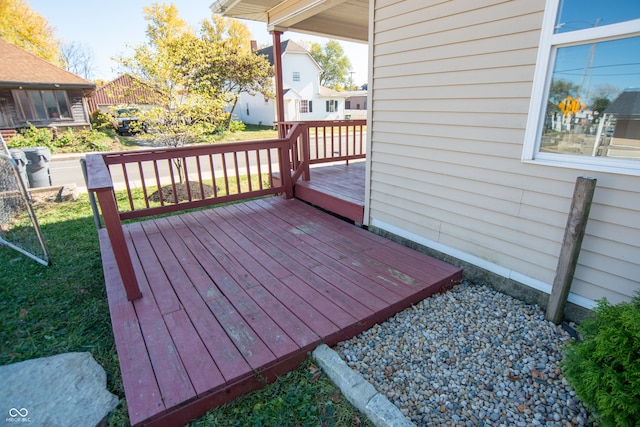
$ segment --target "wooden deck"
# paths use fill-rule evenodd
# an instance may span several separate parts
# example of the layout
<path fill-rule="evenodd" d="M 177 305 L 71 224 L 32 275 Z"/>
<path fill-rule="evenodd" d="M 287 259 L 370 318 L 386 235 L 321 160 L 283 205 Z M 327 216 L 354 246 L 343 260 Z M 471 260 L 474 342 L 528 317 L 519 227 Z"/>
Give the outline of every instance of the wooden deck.
<path fill-rule="evenodd" d="M 298 180 L 294 187 L 294 196 L 299 199 L 308 202 L 353 221 L 358 224 L 363 224 L 365 197 L 365 161 L 361 161 L 345 164 L 310 168 L 311 179 L 307 181 Z"/>
<path fill-rule="evenodd" d="M 214 407 L 225 403 L 296 367 L 321 342 L 331 345 L 353 336 L 418 301 L 459 281 L 461 270 L 354 226 L 297 200 L 273 197 L 125 225 L 124 231 L 143 298 L 127 301 L 106 231 L 99 232 L 109 304 L 131 425 L 181 425 Z"/>
<path fill-rule="evenodd" d="M 365 161 L 357 161 L 347 164 L 324 166 L 319 165 L 310 169 L 310 181 L 298 180 L 294 186 L 294 196 L 298 199 L 304 201 L 350 220 L 357 224 L 363 224 L 365 197 Z M 275 181 L 279 183 L 279 177 L 277 173 L 272 176 Z"/>

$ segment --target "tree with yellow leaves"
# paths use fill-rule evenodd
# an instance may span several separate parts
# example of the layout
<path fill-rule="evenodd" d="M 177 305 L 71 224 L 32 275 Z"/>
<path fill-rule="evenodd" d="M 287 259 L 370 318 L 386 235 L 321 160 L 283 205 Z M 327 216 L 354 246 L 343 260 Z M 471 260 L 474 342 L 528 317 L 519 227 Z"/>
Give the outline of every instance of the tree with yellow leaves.
<path fill-rule="evenodd" d="M 64 65 L 62 58 L 59 41 L 55 38 L 54 29 L 47 21 L 44 17 L 33 10 L 22 0 L 0 0 L 0 38 L 1 38 L 53 64 L 60 66 Z"/>

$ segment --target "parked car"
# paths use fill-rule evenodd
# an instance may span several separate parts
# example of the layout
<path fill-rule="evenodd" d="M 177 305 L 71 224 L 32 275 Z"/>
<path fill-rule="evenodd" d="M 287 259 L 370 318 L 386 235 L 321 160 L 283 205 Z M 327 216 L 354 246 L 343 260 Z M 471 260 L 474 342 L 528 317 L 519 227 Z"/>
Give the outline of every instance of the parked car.
<path fill-rule="evenodd" d="M 140 121 L 138 117 L 140 110 L 136 108 L 122 108 L 117 110 L 117 125 L 116 130 L 118 134 L 123 135 L 129 134 L 129 135 L 141 132 L 147 132 L 147 124 Z"/>

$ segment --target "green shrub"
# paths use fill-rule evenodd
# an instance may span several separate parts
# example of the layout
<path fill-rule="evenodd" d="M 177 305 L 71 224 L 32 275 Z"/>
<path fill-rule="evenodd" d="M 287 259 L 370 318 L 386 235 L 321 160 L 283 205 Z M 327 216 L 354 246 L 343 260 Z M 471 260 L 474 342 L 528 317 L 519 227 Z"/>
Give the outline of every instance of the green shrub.
<path fill-rule="evenodd" d="M 97 130 L 101 130 L 114 129 L 113 117 L 110 115 L 99 110 L 96 110 L 90 114 L 90 122 L 93 129 Z"/>
<path fill-rule="evenodd" d="M 246 127 L 244 123 L 241 121 L 236 120 L 232 120 L 230 124 L 230 131 L 233 132 L 240 131 L 244 131 Z"/>
<path fill-rule="evenodd" d="M 47 147 L 51 149 L 54 148 L 52 132 L 47 128 L 37 128 L 30 123 L 28 123 L 28 127 L 24 128 L 17 134 L 12 137 L 7 143 L 9 148 L 19 148 L 43 146 Z"/>
<path fill-rule="evenodd" d="M 640 290 L 631 302 L 612 305 L 605 299 L 599 301 L 592 318 L 583 321 L 579 328 L 583 341 L 571 341 L 566 348 L 567 352 L 562 362 L 563 369 L 568 381 L 582 401 L 593 409 L 603 426 L 640 426 Z"/>

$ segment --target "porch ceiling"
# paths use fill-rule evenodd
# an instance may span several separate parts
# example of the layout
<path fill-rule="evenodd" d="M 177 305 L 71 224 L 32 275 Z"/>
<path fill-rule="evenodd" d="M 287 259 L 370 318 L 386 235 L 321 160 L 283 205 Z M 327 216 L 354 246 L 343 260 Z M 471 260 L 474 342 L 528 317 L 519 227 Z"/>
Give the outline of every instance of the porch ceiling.
<path fill-rule="evenodd" d="M 368 35 L 369 0 L 214 0 L 210 7 L 213 13 L 218 13 L 227 17 L 265 22 L 269 31 L 293 31 L 326 37 L 361 42 L 367 42 Z"/>

